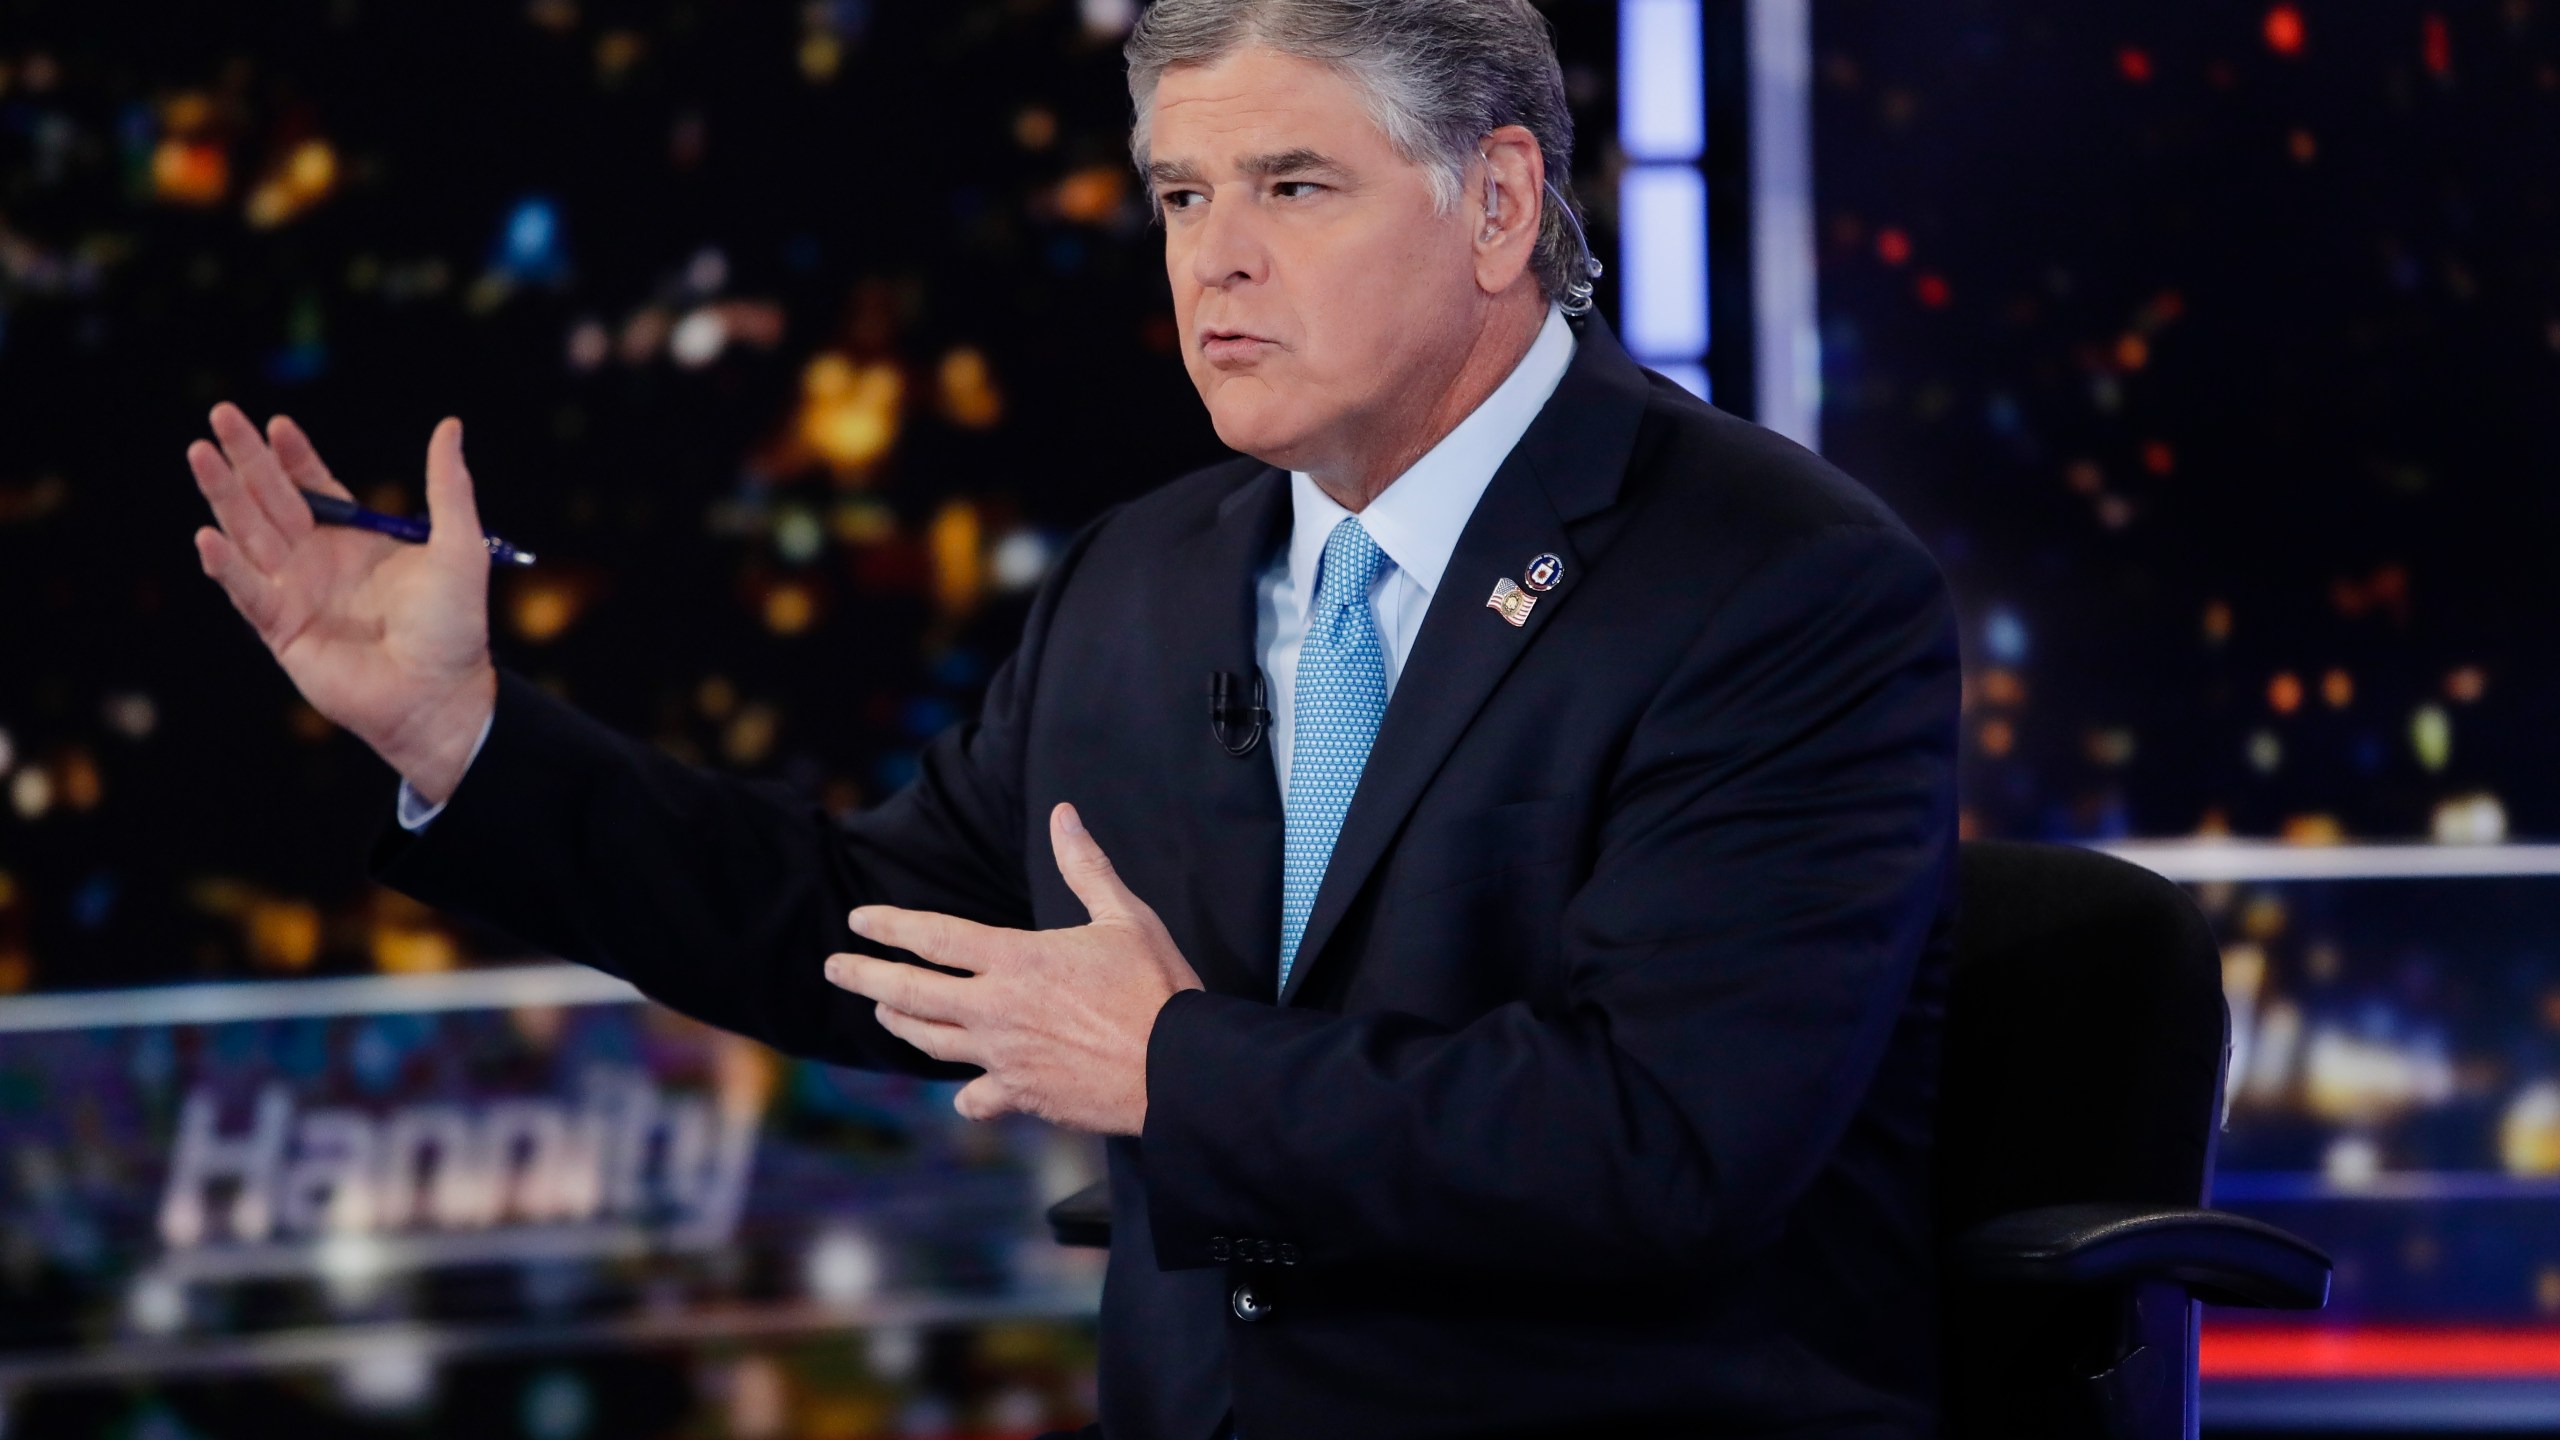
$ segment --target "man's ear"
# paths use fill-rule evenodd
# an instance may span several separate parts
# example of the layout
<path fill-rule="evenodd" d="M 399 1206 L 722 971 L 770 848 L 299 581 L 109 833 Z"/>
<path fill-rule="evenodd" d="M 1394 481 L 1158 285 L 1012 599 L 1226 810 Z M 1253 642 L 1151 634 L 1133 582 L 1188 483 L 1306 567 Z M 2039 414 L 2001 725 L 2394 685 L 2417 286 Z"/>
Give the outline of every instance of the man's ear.
<path fill-rule="evenodd" d="M 1535 253 L 1544 213 L 1544 163 L 1541 148 L 1531 131 L 1516 123 L 1493 131 L 1480 143 L 1480 157 L 1467 201 L 1479 287 L 1487 296 L 1504 294 L 1527 275 Z"/>

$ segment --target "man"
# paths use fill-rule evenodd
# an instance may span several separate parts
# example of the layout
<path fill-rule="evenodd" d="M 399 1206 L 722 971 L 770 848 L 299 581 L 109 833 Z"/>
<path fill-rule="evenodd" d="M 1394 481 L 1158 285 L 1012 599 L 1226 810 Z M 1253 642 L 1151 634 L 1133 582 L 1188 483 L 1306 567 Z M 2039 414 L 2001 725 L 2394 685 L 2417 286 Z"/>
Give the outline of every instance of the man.
<path fill-rule="evenodd" d="M 1922 550 L 1874 499 L 1813 457 L 1636 367 L 1587 308 L 1586 255 L 1554 182 L 1572 139 L 1551 40 L 1528 0 L 1159 0 L 1129 42 L 1137 160 L 1160 207 L 1185 363 L 1235 460 L 1182 479 L 1099 519 L 1062 555 L 977 720 L 939 738 L 910 788 L 840 823 L 804 796 L 691 768 L 607 730 L 488 660 L 479 528 L 455 420 L 436 430 L 426 464 L 434 537 L 422 550 L 311 525 L 289 487 L 336 488 L 303 433 L 279 416 L 264 436 L 228 406 L 189 457 L 221 524 L 198 532 L 200 555 L 315 707 L 367 740 L 406 778 L 372 861 L 384 883 L 620 975 L 674 1007 L 805 1055 L 963 1077 L 963 1113 L 1026 1111 L 1109 1136 L 1114 1235 L 1103 1312 L 1102 1431 L 1116 1440 L 1559 1433 L 1914 1436 L 1933 1431 L 1933 1293 L 1924 1181 L 1951 888 L 1957 660 L 1943 584 Z M 1231 699 L 1202 724 L 1212 676 Z"/>

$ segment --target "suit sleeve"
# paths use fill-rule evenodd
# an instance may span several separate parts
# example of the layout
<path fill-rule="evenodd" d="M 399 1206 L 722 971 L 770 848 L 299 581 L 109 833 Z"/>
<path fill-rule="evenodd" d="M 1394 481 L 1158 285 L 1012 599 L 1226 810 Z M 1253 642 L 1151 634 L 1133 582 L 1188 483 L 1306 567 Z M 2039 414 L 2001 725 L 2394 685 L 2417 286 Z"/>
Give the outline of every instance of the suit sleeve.
<path fill-rule="evenodd" d="M 1719 608 L 1636 726 L 1607 801 L 1592 872 L 1564 913 L 1568 1000 L 1544 1011 L 1509 1003 L 1454 1031 L 1397 1013 L 1334 1016 L 1185 991 L 1161 1011 L 1150 1041 L 1145 1149 L 1155 1253 L 1166 1268 L 1212 1264 L 1214 1236 L 1260 1236 L 1295 1245 L 1307 1265 L 1499 1266 L 1604 1282 L 1717 1266 L 1765 1246 L 1838 1143 L 1873 1082 L 1914 982 L 1952 868 L 1959 669 L 1952 612 L 1934 563 L 1900 530 L 1863 524 L 1826 529 L 1763 563 Z"/>
<path fill-rule="evenodd" d="M 823 958 L 853 944 L 845 917 L 857 904 L 889 902 L 1016 928 L 1032 924 L 1023 853 L 1021 750 L 1044 637 L 1059 594 L 1099 521 L 1066 552 L 1032 609 L 1022 647 L 995 674 L 979 717 L 942 734 L 925 751 L 917 780 L 874 809 L 837 821 L 814 799 L 777 782 L 744 779 L 689 765 L 607 727 L 506 669 L 483 748 L 432 825 L 414 835 L 386 815 L 368 860 L 372 878 L 437 908 L 473 917 L 532 947 L 618 975 L 670 1008 L 794 1053 L 854 1065 L 957 1078 L 976 1069 L 933 1061 L 878 1027 L 871 1003 L 825 982 Z"/>

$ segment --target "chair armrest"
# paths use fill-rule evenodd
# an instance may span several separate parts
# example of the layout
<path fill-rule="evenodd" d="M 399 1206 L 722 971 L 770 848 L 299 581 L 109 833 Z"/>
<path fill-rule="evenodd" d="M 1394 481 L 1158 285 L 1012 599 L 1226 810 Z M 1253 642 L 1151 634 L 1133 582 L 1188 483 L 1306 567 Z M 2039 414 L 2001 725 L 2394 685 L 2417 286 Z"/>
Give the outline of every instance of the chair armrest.
<path fill-rule="evenodd" d="M 1064 1246 L 1107 1249 L 1111 1242 L 1112 1200 L 1109 1181 L 1105 1180 L 1074 1193 L 1049 1207 L 1046 1215 L 1056 1242 Z"/>
<path fill-rule="evenodd" d="M 2017 1212 L 1990 1220 L 1960 1238 L 1954 1251 L 1958 1269 L 1969 1279 L 2002 1283 L 2085 1287 L 2162 1280 L 2184 1283 L 2195 1298 L 2216 1304 L 2275 1309 L 2319 1309 L 2327 1302 L 2332 1270 L 2330 1257 L 2309 1243 L 2275 1227 L 2228 1212 L 2136 1204 L 2080 1204 Z"/>

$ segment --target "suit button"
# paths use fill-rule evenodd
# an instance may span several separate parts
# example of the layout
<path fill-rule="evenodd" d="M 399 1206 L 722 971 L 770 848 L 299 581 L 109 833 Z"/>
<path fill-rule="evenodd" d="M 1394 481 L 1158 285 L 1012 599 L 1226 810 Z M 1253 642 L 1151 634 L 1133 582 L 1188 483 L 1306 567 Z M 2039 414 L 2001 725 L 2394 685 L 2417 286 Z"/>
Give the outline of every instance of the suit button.
<path fill-rule="evenodd" d="M 1249 1323 L 1259 1322 L 1269 1316 L 1273 1308 L 1272 1303 L 1249 1284 L 1239 1284 L 1233 1291 L 1230 1298 L 1231 1309 L 1239 1320 Z"/>
<path fill-rule="evenodd" d="M 1292 1243 L 1283 1243 L 1279 1248 L 1279 1261 L 1285 1265 L 1294 1265 L 1298 1263 L 1299 1257 L 1299 1249 Z"/>
<path fill-rule="evenodd" d="M 1277 1249 L 1274 1242 L 1265 1239 L 1257 1242 L 1257 1254 L 1255 1258 L 1261 1263 L 1273 1263 L 1277 1255 Z"/>
<path fill-rule="evenodd" d="M 1231 1254 L 1231 1243 L 1227 1236 L 1212 1236 L 1210 1243 L 1210 1252 L 1213 1259 L 1222 1262 L 1228 1260 Z"/>

